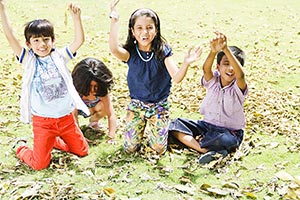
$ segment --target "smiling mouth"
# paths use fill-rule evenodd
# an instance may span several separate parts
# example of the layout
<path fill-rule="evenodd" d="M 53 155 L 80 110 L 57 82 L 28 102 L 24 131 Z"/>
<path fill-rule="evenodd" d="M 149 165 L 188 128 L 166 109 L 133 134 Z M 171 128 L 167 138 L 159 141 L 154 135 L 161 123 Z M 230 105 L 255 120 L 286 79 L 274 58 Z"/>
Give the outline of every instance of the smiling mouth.
<path fill-rule="evenodd" d="M 231 76 L 235 75 L 232 73 L 226 73 L 226 75 Z"/>

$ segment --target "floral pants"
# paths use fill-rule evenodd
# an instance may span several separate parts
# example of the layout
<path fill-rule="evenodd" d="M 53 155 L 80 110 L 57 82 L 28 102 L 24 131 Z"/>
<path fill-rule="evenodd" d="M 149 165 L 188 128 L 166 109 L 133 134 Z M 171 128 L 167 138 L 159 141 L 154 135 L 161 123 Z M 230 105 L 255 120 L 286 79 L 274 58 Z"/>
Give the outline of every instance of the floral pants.
<path fill-rule="evenodd" d="M 129 152 L 133 152 L 138 151 L 143 144 L 150 147 L 158 153 L 161 154 L 165 152 L 167 148 L 168 129 L 169 117 L 169 103 L 165 100 L 158 103 L 146 103 L 138 100 L 132 99 L 128 106 L 126 120 L 126 130 L 124 136 L 124 145 L 125 151 Z"/>

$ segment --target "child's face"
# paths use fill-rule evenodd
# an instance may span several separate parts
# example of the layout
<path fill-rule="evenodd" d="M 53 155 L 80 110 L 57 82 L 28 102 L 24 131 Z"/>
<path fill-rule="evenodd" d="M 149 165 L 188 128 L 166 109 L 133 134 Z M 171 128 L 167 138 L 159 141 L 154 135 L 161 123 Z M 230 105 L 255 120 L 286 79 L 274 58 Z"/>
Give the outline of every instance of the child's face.
<path fill-rule="evenodd" d="M 92 96 L 96 96 L 96 94 L 98 90 L 98 83 L 96 81 L 92 80 L 90 83 L 90 90 L 89 95 Z"/>
<path fill-rule="evenodd" d="M 137 17 L 137 18 L 134 25 L 132 29 L 132 33 L 136 40 L 137 40 L 139 48 L 144 51 L 149 51 L 151 47 L 151 44 L 156 35 L 157 32 L 154 21 L 153 20 L 151 17 L 143 16 L 139 16 L 141 17 Z"/>
<path fill-rule="evenodd" d="M 220 73 L 221 78 L 221 82 L 223 87 L 229 85 L 235 78 L 235 74 L 233 68 L 230 63 L 226 55 L 224 55 L 221 60 L 220 64 L 217 64 L 217 68 Z"/>
<path fill-rule="evenodd" d="M 49 55 L 54 45 L 54 42 L 51 37 L 45 37 L 41 36 L 43 37 L 31 37 L 29 43 L 27 43 L 27 46 L 32 49 L 34 53 L 41 57 L 44 57 Z"/>

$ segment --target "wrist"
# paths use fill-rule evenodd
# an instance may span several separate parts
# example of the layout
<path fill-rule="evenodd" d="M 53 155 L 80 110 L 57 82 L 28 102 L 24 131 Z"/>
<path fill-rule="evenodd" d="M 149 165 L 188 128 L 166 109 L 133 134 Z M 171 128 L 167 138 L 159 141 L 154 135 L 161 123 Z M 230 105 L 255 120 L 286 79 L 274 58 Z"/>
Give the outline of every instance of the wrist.
<path fill-rule="evenodd" d="M 210 53 L 213 54 L 217 54 L 219 52 L 215 50 L 211 50 Z"/>
<path fill-rule="evenodd" d="M 119 18 L 119 14 L 115 11 L 111 11 L 110 15 L 109 13 L 109 18 L 112 19 L 118 20 Z"/>

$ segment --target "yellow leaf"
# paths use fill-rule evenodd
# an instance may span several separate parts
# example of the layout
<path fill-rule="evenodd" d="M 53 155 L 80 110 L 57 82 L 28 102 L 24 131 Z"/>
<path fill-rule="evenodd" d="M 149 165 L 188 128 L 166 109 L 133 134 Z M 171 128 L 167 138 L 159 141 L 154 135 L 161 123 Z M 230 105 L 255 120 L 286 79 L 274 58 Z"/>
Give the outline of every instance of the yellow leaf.
<path fill-rule="evenodd" d="M 109 196 L 113 196 L 115 194 L 115 190 L 112 188 L 104 188 L 103 190 L 106 195 Z"/>
<path fill-rule="evenodd" d="M 250 192 L 245 192 L 244 194 L 248 197 L 253 199 L 257 199 L 256 195 Z"/>

